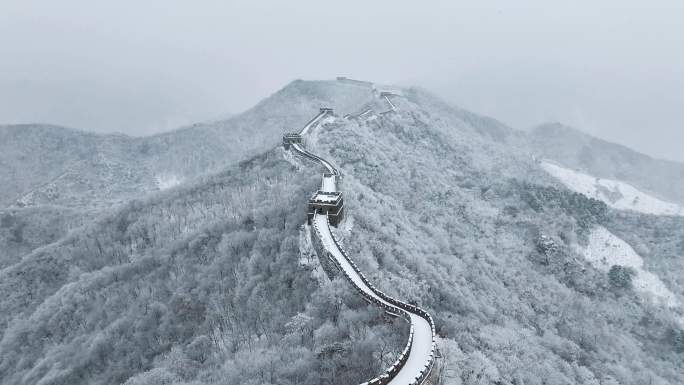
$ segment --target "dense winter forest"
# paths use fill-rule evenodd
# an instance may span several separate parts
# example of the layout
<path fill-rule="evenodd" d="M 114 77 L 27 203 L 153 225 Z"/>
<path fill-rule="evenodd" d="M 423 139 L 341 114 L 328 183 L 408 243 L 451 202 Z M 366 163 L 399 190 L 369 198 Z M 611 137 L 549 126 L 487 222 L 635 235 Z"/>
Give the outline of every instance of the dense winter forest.
<path fill-rule="evenodd" d="M 369 86 L 331 81 L 295 81 L 247 112 L 225 121 L 202 124 L 154 137 L 116 139 L 63 129 L 0 127 L 3 148 L 15 148 L 1 157 L 1 178 L 18 181 L 0 190 L 3 206 L 0 212 L 0 372 L 3 384 L 359 384 L 377 375 L 393 362 L 405 343 L 408 327 L 362 301 L 343 279 L 328 280 L 311 248 L 305 215 L 308 196 L 317 189 L 322 170 L 276 146 L 282 133 L 303 126 L 323 105 L 335 108 L 335 115 L 308 135 L 305 145 L 336 164 L 342 172 L 347 216 L 335 232 L 371 280 L 388 293 L 428 309 L 436 320 L 440 357 L 431 382 L 447 385 L 684 384 L 684 321 L 681 303 L 684 299 L 684 217 L 618 209 L 613 203 L 576 191 L 541 167 L 539 157 L 550 158 L 569 169 L 582 167 L 581 159 L 599 159 L 605 145 L 580 139 L 568 142 L 583 148 L 553 157 L 538 131 L 529 134 L 447 104 L 421 89 L 394 89 L 396 111 L 388 113 L 386 104 Z M 684 204 L 674 189 L 662 187 L 646 176 L 661 163 L 629 155 L 637 163 L 629 176 L 619 166 L 596 169 L 586 160 L 582 171 L 600 177 L 620 179 L 677 205 Z M 609 253 L 594 258 L 593 239 L 604 232 L 624 242 L 643 264 L 618 263 Z M 42 159 L 18 174 L 28 151 L 42 151 Z M 677 181 L 684 166 L 672 163 L 660 171 Z M 639 284 L 650 273 L 667 294 Z M 548 135 L 577 137 L 577 131 L 560 129 Z M 342 117 L 371 109 L 362 117 Z"/>

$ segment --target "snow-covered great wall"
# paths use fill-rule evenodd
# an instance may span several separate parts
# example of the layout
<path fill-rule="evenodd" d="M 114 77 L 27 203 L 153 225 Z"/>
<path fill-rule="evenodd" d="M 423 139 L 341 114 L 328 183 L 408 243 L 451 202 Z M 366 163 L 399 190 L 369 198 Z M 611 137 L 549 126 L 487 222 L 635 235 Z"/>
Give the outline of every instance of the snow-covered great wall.
<path fill-rule="evenodd" d="M 378 289 L 367 279 L 337 240 L 331 230 L 331 217 L 338 221 L 337 214 L 342 215 L 341 196 L 338 185 L 341 174 L 330 162 L 306 150 L 302 144 L 301 139 L 326 116 L 332 114 L 332 109 L 322 107 L 320 113 L 305 125 L 299 134 L 285 134 L 284 145 L 292 150 L 298 155 L 318 163 L 326 169 L 320 189 L 314 196 L 321 195 L 320 202 L 325 203 L 328 198 L 332 203 L 337 196 L 340 206 L 334 217 L 327 211 L 316 209 L 311 213 L 310 222 L 315 241 L 319 246 L 319 259 L 325 264 L 331 264 L 338 269 L 365 300 L 382 308 L 389 315 L 402 318 L 410 323 L 409 337 L 404 349 L 395 362 L 381 375 L 363 384 L 372 385 L 394 384 L 409 385 L 423 384 L 431 372 L 435 358 L 435 326 L 432 317 L 423 309 L 400 301 L 389 296 Z M 385 97 L 394 111 L 395 106 Z"/>

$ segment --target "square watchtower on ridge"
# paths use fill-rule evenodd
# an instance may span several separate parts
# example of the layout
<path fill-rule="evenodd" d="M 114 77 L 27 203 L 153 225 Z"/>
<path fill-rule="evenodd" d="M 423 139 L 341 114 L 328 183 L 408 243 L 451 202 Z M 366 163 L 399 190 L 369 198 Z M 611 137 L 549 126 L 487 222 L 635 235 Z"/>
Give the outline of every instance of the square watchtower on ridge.
<path fill-rule="evenodd" d="M 344 205 L 341 192 L 326 192 L 320 190 L 313 194 L 309 201 L 308 205 L 307 220 L 310 225 L 315 214 L 324 215 L 328 215 L 331 226 L 337 226 L 342 219 L 344 214 Z"/>
<path fill-rule="evenodd" d="M 296 143 L 301 144 L 302 142 L 302 136 L 298 133 L 285 133 L 283 136 L 283 145 L 286 150 L 288 150 L 292 144 Z"/>

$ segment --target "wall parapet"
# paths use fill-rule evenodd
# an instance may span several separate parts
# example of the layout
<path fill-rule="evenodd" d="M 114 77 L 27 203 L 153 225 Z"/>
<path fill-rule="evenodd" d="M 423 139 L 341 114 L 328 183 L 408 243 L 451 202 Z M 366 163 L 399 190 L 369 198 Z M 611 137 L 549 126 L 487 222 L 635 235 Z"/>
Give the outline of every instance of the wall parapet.
<path fill-rule="evenodd" d="M 311 236 L 312 244 L 321 265 L 328 278 L 332 280 L 340 274 L 341 270 L 340 266 L 336 262 L 333 257 L 329 254 L 321 242 L 317 227 L 313 225 L 309 226 L 309 231 Z"/>
<path fill-rule="evenodd" d="M 436 345 L 435 341 L 436 337 L 436 330 L 434 321 L 431 315 L 423 309 L 417 306 L 408 304 L 398 300 L 386 294 L 375 287 L 365 276 L 355 263 L 349 256 L 344 248 L 342 247 L 334 233 L 331 231 L 333 241 L 338 249 L 366 285 L 379 297 L 404 311 L 416 314 L 428 321 L 430 325 L 432 337 L 431 346 L 431 351 L 429 357 L 426 361 L 423 372 L 421 370 L 421 377 L 411 384 L 421 384 L 424 379 L 428 376 L 434 362 Z M 380 385 L 385 383 L 376 383 Z"/>

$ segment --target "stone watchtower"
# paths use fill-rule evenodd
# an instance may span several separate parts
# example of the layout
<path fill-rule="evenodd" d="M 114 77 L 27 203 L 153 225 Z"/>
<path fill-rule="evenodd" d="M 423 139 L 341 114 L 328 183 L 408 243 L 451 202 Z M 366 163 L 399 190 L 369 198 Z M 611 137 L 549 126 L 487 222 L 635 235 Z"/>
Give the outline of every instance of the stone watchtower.
<path fill-rule="evenodd" d="M 287 133 L 283 135 L 283 145 L 286 150 L 290 149 L 290 145 L 296 143 L 301 144 L 302 142 L 302 136 L 298 133 Z"/>
<path fill-rule="evenodd" d="M 307 218 L 309 226 L 313 219 L 314 214 L 328 215 L 329 219 L 331 225 L 336 226 L 342 220 L 344 213 L 344 205 L 341 192 L 327 192 L 319 190 L 310 198 L 308 205 Z"/>

